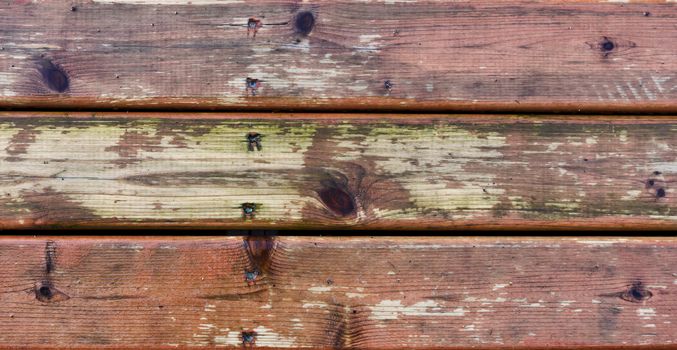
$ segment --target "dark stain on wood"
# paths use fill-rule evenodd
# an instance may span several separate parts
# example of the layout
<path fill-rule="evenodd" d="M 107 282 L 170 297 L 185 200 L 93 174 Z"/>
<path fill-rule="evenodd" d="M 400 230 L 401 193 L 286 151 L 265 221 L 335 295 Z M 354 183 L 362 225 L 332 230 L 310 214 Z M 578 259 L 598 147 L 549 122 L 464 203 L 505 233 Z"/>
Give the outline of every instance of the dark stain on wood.
<path fill-rule="evenodd" d="M 162 151 L 163 147 L 161 144 L 162 136 L 157 134 L 151 136 L 148 132 L 138 131 L 128 131 L 121 135 L 117 145 L 106 147 L 104 151 L 115 152 L 123 159 L 116 159 L 111 162 L 124 169 L 126 166 L 140 161 L 140 159 L 135 159 L 141 151 L 148 152 L 158 152 Z"/>
<path fill-rule="evenodd" d="M 266 275 L 270 272 L 269 268 L 270 268 L 276 245 L 276 240 L 274 236 L 249 236 L 243 242 L 249 262 L 248 271 L 255 271 L 262 275 Z"/>
<path fill-rule="evenodd" d="M 48 186 L 39 191 L 26 189 L 21 191 L 21 197 L 23 200 L 23 204 L 29 211 L 35 225 L 40 225 L 44 222 L 57 222 L 59 218 L 77 219 L 79 221 L 92 221 L 100 218 L 91 210 L 86 208 L 63 193 L 59 192 Z"/>
<path fill-rule="evenodd" d="M 5 159 L 6 161 L 10 161 L 14 162 L 23 160 L 23 158 L 18 156 L 28 153 L 28 149 L 31 144 L 35 143 L 36 137 L 42 131 L 36 130 L 36 126 L 27 125 L 20 130 L 13 134 L 5 150 L 10 156 Z"/>
<path fill-rule="evenodd" d="M 345 306 L 335 302 L 330 308 L 327 325 L 324 332 L 329 342 L 329 346 L 333 349 L 343 349 L 347 348 L 347 342 L 349 335 L 348 322 L 350 315 L 346 313 Z"/>
<path fill-rule="evenodd" d="M 601 303 L 598 308 L 598 312 L 600 317 L 598 321 L 599 332 L 602 339 L 607 340 L 612 339 L 618 329 L 618 325 L 619 317 L 623 310 L 623 309 L 613 304 Z"/>
<path fill-rule="evenodd" d="M 55 270 L 56 264 L 56 243 L 53 241 L 47 241 L 45 245 L 45 271 L 48 275 L 49 274 Z"/>

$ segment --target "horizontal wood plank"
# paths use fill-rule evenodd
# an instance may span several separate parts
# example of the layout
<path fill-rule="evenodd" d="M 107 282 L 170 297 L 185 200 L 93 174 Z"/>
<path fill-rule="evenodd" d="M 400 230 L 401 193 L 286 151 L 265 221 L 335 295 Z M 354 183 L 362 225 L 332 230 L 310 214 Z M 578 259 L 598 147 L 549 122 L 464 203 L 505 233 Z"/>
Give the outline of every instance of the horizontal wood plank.
<path fill-rule="evenodd" d="M 40 108 L 143 108 L 343 110 L 435 110 L 532 111 L 677 113 L 677 46 L 677 6 L 671 1 L 476 1 L 247 1 L 177 1 L 99 0 L 87 1 L 56 0 L 50 1 L 3 1 L 0 5 L 0 106 Z"/>
<path fill-rule="evenodd" d="M 677 223 L 675 192 L 677 161 L 677 120 L 673 117 L 562 117 L 467 115 L 210 114 L 79 113 L 5 112 L 0 114 L 0 224 L 3 228 L 113 226 L 189 226 L 235 228 L 394 228 L 423 229 L 482 228 L 675 228 Z"/>
<path fill-rule="evenodd" d="M 456 238 L 249 237 L 191 238 L 168 237 L 28 238 L 0 238 L 0 347 L 106 348 L 237 347 L 391 349 L 395 348 L 506 349 L 621 347 L 653 346 L 673 349 L 677 338 L 675 315 L 677 311 L 677 241 L 673 239 L 633 238 Z"/>

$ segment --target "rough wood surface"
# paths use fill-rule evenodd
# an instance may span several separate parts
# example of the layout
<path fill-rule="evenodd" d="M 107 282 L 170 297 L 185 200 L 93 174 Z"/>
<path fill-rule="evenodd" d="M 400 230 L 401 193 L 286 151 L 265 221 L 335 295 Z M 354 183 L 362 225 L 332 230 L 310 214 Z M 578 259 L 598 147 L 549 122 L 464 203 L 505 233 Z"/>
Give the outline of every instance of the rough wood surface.
<path fill-rule="evenodd" d="M 0 116 L 0 223 L 4 228 L 78 226 L 153 225 L 247 228 L 391 228 L 427 229 L 518 227 L 676 228 L 675 181 L 677 174 L 677 123 L 675 117 L 555 117 L 415 115 L 254 114 L 32 113 L 4 112 Z"/>
<path fill-rule="evenodd" d="M 386 348 L 574 348 L 605 346 L 609 349 L 638 345 L 673 346 L 677 339 L 677 267 L 677 243 L 676 239 L 542 238 L 400 238 L 296 237 L 256 238 L 231 237 L 211 238 L 133 238 L 0 238 L 0 346 L 67 348 L 84 347 L 144 348 L 185 346 L 232 347 L 243 347 Z"/>
<path fill-rule="evenodd" d="M 17 1 L 0 2 L 0 106 L 118 108 L 180 108 L 323 109 L 493 110 L 536 111 L 623 111 L 676 113 L 677 89 L 677 6 L 671 1 L 474 1 L 245 1 L 103 0 L 81 1 Z"/>

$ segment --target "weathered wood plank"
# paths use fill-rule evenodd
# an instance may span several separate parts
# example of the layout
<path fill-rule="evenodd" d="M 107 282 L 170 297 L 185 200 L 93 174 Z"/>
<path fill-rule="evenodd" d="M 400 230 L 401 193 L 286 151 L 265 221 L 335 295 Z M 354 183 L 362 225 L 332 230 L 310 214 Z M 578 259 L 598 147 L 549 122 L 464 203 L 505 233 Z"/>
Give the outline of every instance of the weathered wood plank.
<path fill-rule="evenodd" d="M 415 115 L 257 114 L 30 113 L 6 112 L 0 114 L 0 223 L 4 228 L 74 226 L 188 226 L 246 228 L 405 228 L 411 229 L 589 227 L 675 229 L 677 222 L 674 185 L 677 174 L 677 123 L 675 117 L 555 117 Z"/>
<path fill-rule="evenodd" d="M 675 317 L 677 310 L 677 241 L 673 239 L 543 238 L 400 238 L 294 237 L 260 238 L 226 237 L 214 238 L 4 238 L 0 239 L 0 346 L 67 348 L 79 347 L 147 348 L 179 346 L 242 347 L 243 334 L 255 334 L 245 347 L 384 348 L 580 348 L 596 346 L 673 346 L 677 340 Z"/>
<path fill-rule="evenodd" d="M 577 1 L 311 1 L 165 1 L 109 0 L 75 1 L 56 0 L 50 1 L 3 1 L 0 5 L 0 106 L 119 108 L 220 108 L 345 110 L 404 109 L 434 110 L 571 111 L 675 112 L 677 100 L 677 6 L 670 1 L 612 2 L 591 0 Z M 254 83 L 247 89 L 246 78 L 260 80 Z M 249 18 L 255 19 L 248 30 Z"/>

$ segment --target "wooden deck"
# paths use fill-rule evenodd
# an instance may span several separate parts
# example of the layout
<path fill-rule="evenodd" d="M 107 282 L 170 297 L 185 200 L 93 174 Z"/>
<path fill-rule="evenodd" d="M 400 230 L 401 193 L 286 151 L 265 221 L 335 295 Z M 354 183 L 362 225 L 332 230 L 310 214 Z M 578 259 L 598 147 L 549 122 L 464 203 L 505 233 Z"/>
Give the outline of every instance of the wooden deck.
<path fill-rule="evenodd" d="M 220 237 L 0 237 L 0 349 L 138 349 L 213 348 L 577 350 L 677 349 L 677 238 L 627 237 L 452 237 L 416 235 L 392 237 L 333 236 L 340 229 L 401 230 L 517 229 L 677 230 L 677 1 L 583 0 L 14 0 L 0 2 L 0 230 L 11 229 L 114 229 L 113 234 L 148 228 L 222 229 Z M 251 236 L 246 230 L 280 230 L 280 236 Z M 290 236 L 310 228 L 328 237 Z"/>

